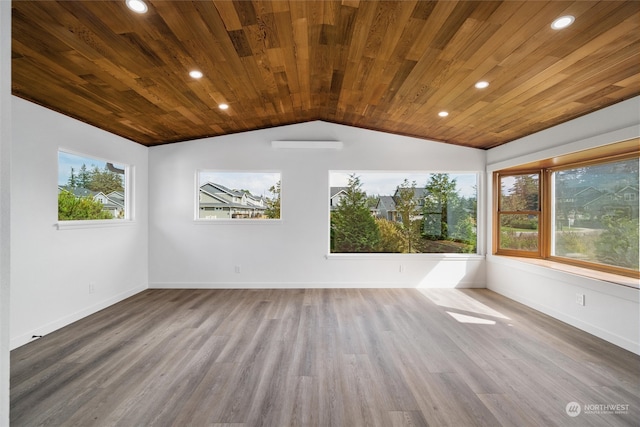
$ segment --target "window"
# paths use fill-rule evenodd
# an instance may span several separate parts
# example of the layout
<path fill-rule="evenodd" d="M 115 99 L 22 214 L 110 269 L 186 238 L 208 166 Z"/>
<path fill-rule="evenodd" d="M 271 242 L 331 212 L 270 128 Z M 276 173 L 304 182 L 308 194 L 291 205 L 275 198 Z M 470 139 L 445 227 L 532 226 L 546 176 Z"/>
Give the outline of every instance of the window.
<path fill-rule="evenodd" d="M 526 165 L 519 170 L 503 170 L 493 174 L 496 187 L 494 203 L 494 253 L 501 255 L 531 256 L 639 278 L 639 168 L 638 139 L 610 146 Z M 538 169 L 524 168 L 537 165 Z"/>
<path fill-rule="evenodd" d="M 476 253 L 477 174 L 473 173 L 454 173 L 364 172 L 358 173 L 330 172 L 330 188 L 328 204 L 330 211 L 330 253 Z"/>
<path fill-rule="evenodd" d="M 196 220 L 245 220 L 252 219 L 256 220 L 281 219 L 281 175 L 277 172 L 235 172 L 213 171 L 198 171 L 197 176 L 197 207 Z"/>
<path fill-rule="evenodd" d="M 541 181 L 541 172 L 528 172 L 527 173 L 505 174 L 498 175 L 499 189 L 498 223 L 499 231 L 499 249 L 505 251 L 516 250 L 525 252 L 529 255 L 538 255 L 540 248 L 540 236 L 539 229 L 541 221 L 540 187 Z"/>
<path fill-rule="evenodd" d="M 62 151 L 58 151 L 58 221 L 85 220 L 117 220 L 129 218 L 127 182 L 128 178 L 128 166 L 86 156 Z"/>
<path fill-rule="evenodd" d="M 639 266 L 638 239 L 638 205 L 637 201 L 639 179 L 638 172 L 638 158 L 556 170 L 551 172 L 553 209 L 551 222 L 553 226 L 551 256 L 637 270 Z"/>

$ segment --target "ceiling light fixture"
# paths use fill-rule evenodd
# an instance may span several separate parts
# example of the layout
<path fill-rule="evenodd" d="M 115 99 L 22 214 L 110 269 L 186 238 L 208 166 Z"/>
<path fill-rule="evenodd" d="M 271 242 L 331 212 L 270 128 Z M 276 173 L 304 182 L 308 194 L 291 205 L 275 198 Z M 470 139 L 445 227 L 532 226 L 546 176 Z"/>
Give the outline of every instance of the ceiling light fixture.
<path fill-rule="evenodd" d="M 229 105 L 224 103 L 220 103 L 222 104 L 219 104 L 219 108 L 222 110 L 227 110 L 229 107 Z"/>
<path fill-rule="evenodd" d="M 145 13 L 149 10 L 145 2 L 141 0 L 126 0 L 126 4 L 129 9 L 135 12 L 140 14 Z"/>
<path fill-rule="evenodd" d="M 193 70 L 189 72 L 189 74 L 192 78 L 197 79 L 201 78 L 203 77 L 203 73 L 201 71 L 197 70 Z"/>
<path fill-rule="evenodd" d="M 478 89 L 483 89 L 488 87 L 489 85 L 490 84 L 486 81 L 480 81 L 476 83 L 475 86 Z"/>
<path fill-rule="evenodd" d="M 446 117 L 450 114 L 446 111 L 442 111 L 437 114 L 441 117 Z"/>
<path fill-rule="evenodd" d="M 572 24 L 575 20 L 575 17 L 571 15 L 568 15 L 557 18 L 551 25 L 551 29 L 558 30 L 566 28 Z"/>

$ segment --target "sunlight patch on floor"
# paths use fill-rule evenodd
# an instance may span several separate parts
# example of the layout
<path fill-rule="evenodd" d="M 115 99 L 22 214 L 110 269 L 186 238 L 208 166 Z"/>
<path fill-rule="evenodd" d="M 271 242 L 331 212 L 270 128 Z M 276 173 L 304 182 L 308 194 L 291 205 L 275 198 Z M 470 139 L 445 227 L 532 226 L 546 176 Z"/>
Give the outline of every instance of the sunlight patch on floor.
<path fill-rule="evenodd" d="M 486 305 L 459 290 L 453 289 L 417 289 L 419 291 L 433 302 L 439 306 L 481 315 L 489 316 L 501 319 L 508 319 L 510 318 Z"/>
<path fill-rule="evenodd" d="M 495 325 L 496 323 L 495 321 L 491 320 L 463 314 L 447 311 L 445 312 L 451 316 L 460 323 L 477 324 L 491 325 Z"/>

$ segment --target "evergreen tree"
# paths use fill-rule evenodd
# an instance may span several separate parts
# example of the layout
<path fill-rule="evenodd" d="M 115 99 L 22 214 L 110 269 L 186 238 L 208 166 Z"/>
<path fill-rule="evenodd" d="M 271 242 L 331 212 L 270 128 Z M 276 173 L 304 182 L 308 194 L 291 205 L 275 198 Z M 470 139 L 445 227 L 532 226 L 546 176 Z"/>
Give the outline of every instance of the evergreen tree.
<path fill-rule="evenodd" d="M 88 188 L 89 180 L 90 182 L 90 177 L 89 172 L 85 164 L 82 164 L 78 174 L 78 186 L 82 188 Z"/>
<path fill-rule="evenodd" d="M 73 167 L 71 167 L 71 169 L 70 176 L 69 176 L 67 184 L 69 188 L 74 188 L 78 187 L 78 181 Z"/>
<path fill-rule="evenodd" d="M 101 192 L 107 194 L 113 191 L 124 191 L 123 180 L 122 175 L 111 171 L 105 166 L 103 170 L 101 170 L 95 165 L 89 174 L 89 180 L 86 188 L 92 191 Z"/>
<path fill-rule="evenodd" d="M 448 173 L 436 173 L 431 176 L 429 181 L 426 185 L 427 195 L 425 200 L 424 213 L 425 221 L 428 221 L 425 225 L 426 233 L 430 238 L 449 239 L 449 209 L 460 205 L 459 198 L 456 188 L 457 184 L 455 179 L 451 179 Z M 431 224 L 428 222 L 433 220 L 433 218 L 437 218 L 439 223 Z"/>
<path fill-rule="evenodd" d="M 537 211 L 539 207 L 539 181 L 538 174 L 526 174 L 524 175 L 515 175 L 513 185 L 507 189 L 506 194 L 502 194 L 502 203 L 501 210 L 506 211 Z"/>
<path fill-rule="evenodd" d="M 267 199 L 267 208 L 264 214 L 269 218 L 276 219 L 280 218 L 281 210 L 281 181 L 279 181 L 273 186 L 269 190 L 272 194 L 272 198 Z"/>
<path fill-rule="evenodd" d="M 345 191 L 345 196 L 341 198 L 336 209 L 331 216 L 332 252 L 351 253 L 359 253 L 374 252 L 380 240 L 380 235 L 376 223 L 367 206 L 367 197 L 365 192 L 361 190 L 362 185 L 359 178 L 354 173 L 349 177 L 348 186 Z"/>
<path fill-rule="evenodd" d="M 405 252 L 412 253 L 415 248 L 415 244 L 419 238 L 416 221 L 414 219 L 417 213 L 418 201 L 415 197 L 416 182 L 409 183 L 406 178 L 400 186 L 398 186 L 394 200 L 396 205 L 396 209 L 400 216 L 401 220 L 401 232 L 404 238 L 406 248 Z"/>

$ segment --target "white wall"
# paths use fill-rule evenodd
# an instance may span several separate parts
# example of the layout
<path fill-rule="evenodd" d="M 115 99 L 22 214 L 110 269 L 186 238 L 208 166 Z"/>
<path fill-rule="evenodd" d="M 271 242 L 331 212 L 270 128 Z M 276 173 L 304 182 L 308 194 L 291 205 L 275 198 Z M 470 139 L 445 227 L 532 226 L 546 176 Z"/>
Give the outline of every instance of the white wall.
<path fill-rule="evenodd" d="M 150 252 L 149 271 L 150 287 L 193 288 L 272 287 L 378 287 L 387 286 L 410 287 L 483 287 L 485 277 L 483 256 L 395 255 L 338 255 L 327 258 L 329 242 L 328 225 L 329 170 L 484 171 L 485 151 L 387 134 L 316 121 L 300 124 L 151 148 L 149 156 L 150 172 L 149 178 Z M 282 171 L 282 222 L 247 222 L 203 224 L 194 222 L 195 174 L 198 169 Z M 345 144 L 342 150 L 273 149 L 271 140 L 339 140 Z"/>
<path fill-rule="evenodd" d="M 640 327 L 639 290 L 633 288 L 526 263 L 506 257 L 491 256 L 491 231 L 487 243 L 487 287 L 492 290 L 636 353 L 640 355 Z M 572 121 L 487 151 L 488 201 L 492 200 L 491 181 L 493 171 L 508 167 L 617 142 L 640 136 L 640 96 L 615 105 Z M 585 306 L 576 304 L 576 294 L 585 294 Z M 491 212 L 488 208 L 487 223 L 491 226 Z"/>
<path fill-rule="evenodd" d="M 12 106 L 11 243 L 11 344 L 12 349 L 29 341 L 33 335 L 44 335 L 146 288 L 148 281 L 148 237 L 147 206 L 148 148 L 132 142 L 13 96 Z M 57 173 L 58 151 L 60 147 L 94 157 L 134 165 L 135 220 L 127 224 L 110 227 L 102 226 L 78 229 L 57 229 Z M 89 293 L 89 282 L 95 282 L 95 292 Z"/>
<path fill-rule="evenodd" d="M 11 2 L 0 2 L 0 426 L 9 426 L 9 417 L 10 339 L 10 196 L 11 108 Z"/>

